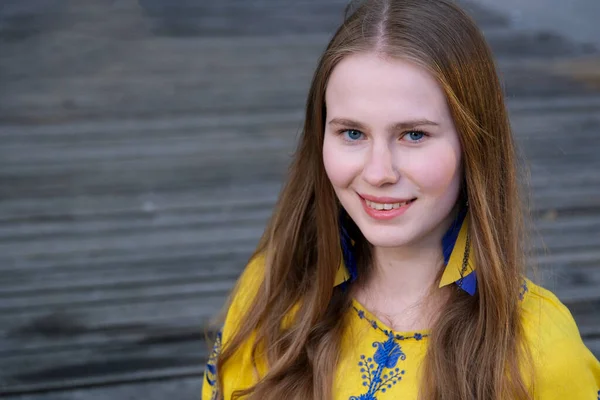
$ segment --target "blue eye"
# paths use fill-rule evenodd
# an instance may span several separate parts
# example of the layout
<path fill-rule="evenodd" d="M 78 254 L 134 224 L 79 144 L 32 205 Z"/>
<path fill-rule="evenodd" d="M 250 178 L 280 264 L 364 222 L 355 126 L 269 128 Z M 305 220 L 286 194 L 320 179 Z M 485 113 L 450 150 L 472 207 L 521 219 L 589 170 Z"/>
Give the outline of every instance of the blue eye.
<path fill-rule="evenodd" d="M 411 132 L 407 132 L 404 136 L 406 138 L 410 141 L 417 142 L 421 140 L 422 140 L 425 135 L 425 133 L 420 131 L 409 131 Z"/>
<path fill-rule="evenodd" d="M 363 133 L 357 130 L 351 129 L 343 131 L 343 133 L 347 139 L 347 140 L 351 141 L 355 141 L 360 139 L 362 137 Z"/>

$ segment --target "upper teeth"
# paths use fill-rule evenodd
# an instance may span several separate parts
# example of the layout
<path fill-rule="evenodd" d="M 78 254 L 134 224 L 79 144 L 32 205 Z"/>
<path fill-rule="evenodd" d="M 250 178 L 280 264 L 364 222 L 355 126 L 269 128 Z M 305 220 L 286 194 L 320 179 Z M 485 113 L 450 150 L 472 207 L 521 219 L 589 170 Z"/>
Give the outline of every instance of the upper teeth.
<path fill-rule="evenodd" d="M 378 203 L 370 201 L 365 199 L 367 206 L 374 209 L 379 210 L 389 210 L 398 208 L 407 204 L 409 201 L 402 202 L 398 203 Z"/>

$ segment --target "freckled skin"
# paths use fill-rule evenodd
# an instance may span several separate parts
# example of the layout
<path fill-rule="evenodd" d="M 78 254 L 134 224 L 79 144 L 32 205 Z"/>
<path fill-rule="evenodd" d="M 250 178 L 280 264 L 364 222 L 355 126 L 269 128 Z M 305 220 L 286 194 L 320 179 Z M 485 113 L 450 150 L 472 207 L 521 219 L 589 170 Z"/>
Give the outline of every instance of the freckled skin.
<path fill-rule="evenodd" d="M 383 247 L 399 247 L 428 242 L 438 243 L 450 222 L 451 212 L 458 198 L 461 179 L 461 146 L 444 94 L 434 77 L 422 68 L 407 61 L 385 58 L 373 53 L 361 53 L 346 57 L 336 66 L 331 75 L 325 97 L 327 110 L 323 154 L 326 172 L 342 205 L 371 244 Z M 358 194 L 392 198 L 416 199 L 405 212 L 394 219 L 383 221 L 372 218 L 364 210 Z M 421 125 L 402 131 L 390 129 L 395 123 L 426 119 L 438 125 Z M 362 128 L 329 123 L 334 119 L 344 119 L 359 122 Z M 419 142 L 406 133 L 417 130 L 428 133 Z M 359 134 L 339 133 L 345 129 L 357 129 Z"/>

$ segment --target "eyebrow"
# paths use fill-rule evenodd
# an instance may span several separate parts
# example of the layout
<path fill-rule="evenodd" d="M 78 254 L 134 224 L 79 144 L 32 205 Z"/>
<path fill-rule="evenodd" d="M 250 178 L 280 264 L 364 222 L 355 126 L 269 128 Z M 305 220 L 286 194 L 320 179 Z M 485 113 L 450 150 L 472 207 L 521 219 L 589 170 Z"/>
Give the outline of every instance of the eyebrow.
<path fill-rule="evenodd" d="M 393 131 L 410 129 L 419 126 L 438 126 L 439 124 L 429 120 L 425 119 L 419 119 L 413 120 L 399 122 L 391 125 L 389 129 Z M 366 130 L 366 126 L 359 122 L 349 119 L 341 118 L 335 118 L 328 122 L 331 125 L 338 125 L 355 127 L 358 129 Z"/>

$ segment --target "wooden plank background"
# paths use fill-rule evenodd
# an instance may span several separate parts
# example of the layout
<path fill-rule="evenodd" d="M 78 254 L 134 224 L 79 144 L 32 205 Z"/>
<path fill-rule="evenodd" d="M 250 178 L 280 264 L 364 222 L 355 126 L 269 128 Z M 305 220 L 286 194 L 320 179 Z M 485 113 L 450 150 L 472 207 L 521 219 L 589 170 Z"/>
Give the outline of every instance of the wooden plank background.
<path fill-rule="evenodd" d="M 24 0 L 0 6 L 0 396 L 26 400 L 146 398 L 198 399 L 206 353 L 202 332 L 205 321 L 216 313 L 254 247 L 274 203 L 301 125 L 303 104 L 316 60 L 341 17 L 346 0 L 302 0 L 288 3 L 275 0 L 200 2 L 196 1 L 134 0 Z M 539 278 L 570 307 L 591 350 L 600 357 L 600 139 L 600 84 L 579 65 L 600 65 L 598 50 L 589 45 L 570 42 L 554 33 L 519 31 L 505 17 L 469 3 L 463 3 L 483 29 L 495 52 L 506 89 L 514 129 L 531 173 L 533 262 L 539 266 Z"/>

